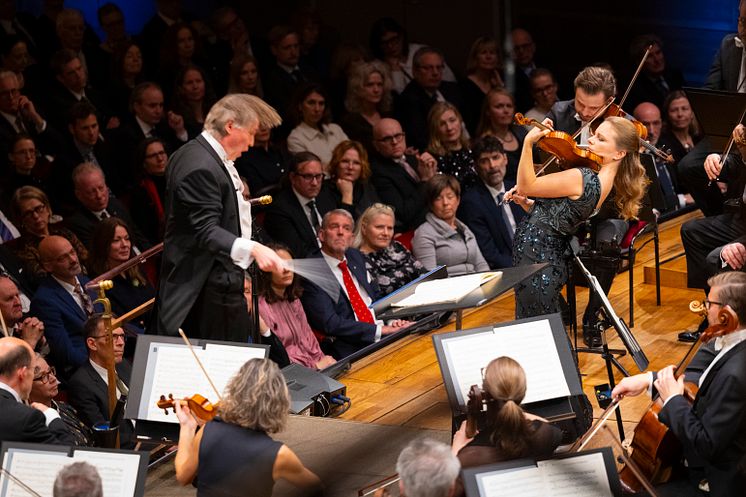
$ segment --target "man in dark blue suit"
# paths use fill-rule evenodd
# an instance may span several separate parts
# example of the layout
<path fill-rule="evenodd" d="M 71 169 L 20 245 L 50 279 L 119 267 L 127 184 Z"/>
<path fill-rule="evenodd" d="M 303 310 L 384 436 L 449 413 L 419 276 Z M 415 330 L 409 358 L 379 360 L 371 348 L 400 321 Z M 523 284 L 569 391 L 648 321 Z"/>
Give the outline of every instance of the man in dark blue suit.
<path fill-rule="evenodd" d="M 354 222 L 350 213 L 341 209 L 335 209 L 324 215 L 319 232 L 321 251 L 317 256 L 328 264 L 329 271 L 327 276 L 329 280 L 338 282 L 340 290 L 335 301 L 324 289 L 305 279 L 302 302 L 311 327 L 329 336 L 329 353 L 339 360 L 379 340 L 384 335 L 392 334 L 409 322 L 401 320 L 395 320 L 388 325 L 376 320 L 368 305 L 378 297 L 378 289 L 375 283 L 371 281 L 365 267 L 363 255 L 356 249 L 350 248 L 353 237 Z"/>
<path fill-rule="evenodd" d="M 40 242 L 39 249 L 43 267 L 49 274 L 40 284 L 31 303 L 31 314 L 44 322 L 46 339 L 50 347 L 50 358 L 63 378 L 68 378 L 73 371 L 87 360 L 88 356 L 83 334 L 83 327 L 86 320 L 93 311 L 93 301 L 96 296 L 86 292 L 85 286 L 89 279 L 81 274 L 81 267 L 76 252 L 68 240 L 59 236 L 49 236 Z"/>
<path fill-rule="evenodd" d="M 477 165 L 477 172 L 481 180 L 475 186 L 464 193 L 457 215 L 474 233 L 481 252 L 492 270 L 512 266 L 512 246 L 516 225 L 525 215 L 524 210 L 515 202 L 501 202 L 505 193 L 515 186 L 513 182 L 504 181 L 507 163 L 507 159 L 500 141 L 494 136 L 488 135 L 475 141 L 472 149 Z"/>

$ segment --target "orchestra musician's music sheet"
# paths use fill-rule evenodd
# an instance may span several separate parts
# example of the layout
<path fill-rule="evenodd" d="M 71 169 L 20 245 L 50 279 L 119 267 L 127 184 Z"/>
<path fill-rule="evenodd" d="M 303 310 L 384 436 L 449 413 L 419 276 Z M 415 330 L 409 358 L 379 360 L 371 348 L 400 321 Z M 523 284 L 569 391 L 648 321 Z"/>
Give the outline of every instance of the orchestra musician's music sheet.
<path fill-rule="evenodd" d="M 2 464 L 11 474 L 40 495 L 52 496 L 54 480 L 62 468 L 73 463 L 83 461 L 95 466 L 102 480 L 103 492 L 106 497 L 133 497 L 143 495 L 145 475 L 147 471 L 147 453 L 121 450 L 74 448 L 70 456 L 71 447 L 34 444 L 3 443 L 3 453 Z M 28 497 L 28 491 L 2 474 L 0 478 L 0 497 Z"/>

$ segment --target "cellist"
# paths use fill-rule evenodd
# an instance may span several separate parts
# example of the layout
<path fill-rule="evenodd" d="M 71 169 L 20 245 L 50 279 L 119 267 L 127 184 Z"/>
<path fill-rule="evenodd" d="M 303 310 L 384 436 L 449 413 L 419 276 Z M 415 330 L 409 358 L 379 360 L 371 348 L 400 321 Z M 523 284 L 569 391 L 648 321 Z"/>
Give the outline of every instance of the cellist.
<path fill-rule="evenodd" d="M 666 425 L 680 441 L 683 449 L 684 462 L 669 482 L 658 487 L 660 496 L 703 496 L 720 497 L 744 495 L 746 491 L 746 274 L 742 272 L 725 272 L 708 279 L 710 290 L 705 304 L 710 325 L 716 324 L 721 307 L 729 306 L 737 317 L 735 330 L 700 347 L 684 374 L 677 379 L 674 374 L 674 366 L 669 366 L 656 373 L 648 372 L 625 378 L 613 389 L 612 396 L 618 398 L 637 395 L 647 392 L 652 395 L 658 394 L 663 405 L 657 419 Z M 692 405 L 684 397 L 684 379 L 700 387 Z"/>

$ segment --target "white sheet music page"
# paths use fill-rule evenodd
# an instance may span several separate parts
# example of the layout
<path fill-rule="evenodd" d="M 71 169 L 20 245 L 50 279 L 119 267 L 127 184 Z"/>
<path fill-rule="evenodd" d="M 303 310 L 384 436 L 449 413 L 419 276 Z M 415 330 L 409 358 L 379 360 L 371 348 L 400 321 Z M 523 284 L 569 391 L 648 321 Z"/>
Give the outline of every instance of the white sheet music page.
<path fill-rule="evenodd" d="M 393 307 L 412 307 L 445 303 L 453 303 L 457 302 L 476 289 L 490 281 L 501 276 L 501 271 L 494 272 L 471 274 L 422 282 L 415 288 L 415 292 L 408 297 L 392 304 Z"/>
<path fill-rule="evenodd" d="M 538 467 L 529 467 L 489 472 L 476 475 L 476 478 L 480 497 L 545 497 L 550 495 Z"/>
<path fill-rule="evenodd" d="M 545 319 L 496 328 L 490 333 L 486 332 L 450 338 L 442 342 L 460 404 L 465 406 L 468 398 L 468 392 L 472 385 L 482 385 L 482 370 L 492 359 L 502 356 L 508 356 L 516 360 L 525 369 L 527 380 L 527 391 L 523 403 L 527 403 L 570 396 L 570 392 L 562 368 L 549 321 Z"/>
<path fill-rule="evenodd" d="M 239 347 L 227 345 L 215 344 L 206 344 L 205 351 L 207 359 L 203 359 L 204 365 L 222 396 L 224 390 L 228 383 L 238 371 L 249 359 L 256 358 L 264 358 L 265 354 L 265 348 L 249 347 Z M 214 394 L 211 388 L 207 393 L 210 399 Z"/>
<path fill-rule="evenodd" d="M 131 453 L 124 453 L 89 451 L 74 451 L 73 462 L 83 461 L 92 464 L 97 468 L 103 484 L 103 495 L 107 497 L 132 497 L 135 492 L 140 461 L 140 455 Z"/>
<path fill-rule="evenodd" d="M 59 470 L 74 461 L 64 453 L 58 453 L 35 451 L 31 451 L 24 449 L 11 449 L 7 450 L 2 465 L 14 476 L 42 496 L 52 496 L 54 481 Z M 0 494 L 4 497 L 29 497 L 29 493 L 24 489 L 3 475 L 0 479 Z"/>
<path fill-rule="evenodd" d="M 578 455 L 574 457 L 540 461 L 537 464 L 548 487 L 552 489 L 551 494 L 556 497 L 599 497 L 612 496 L 605 464 L 602 453 L 596 453 Z"/>

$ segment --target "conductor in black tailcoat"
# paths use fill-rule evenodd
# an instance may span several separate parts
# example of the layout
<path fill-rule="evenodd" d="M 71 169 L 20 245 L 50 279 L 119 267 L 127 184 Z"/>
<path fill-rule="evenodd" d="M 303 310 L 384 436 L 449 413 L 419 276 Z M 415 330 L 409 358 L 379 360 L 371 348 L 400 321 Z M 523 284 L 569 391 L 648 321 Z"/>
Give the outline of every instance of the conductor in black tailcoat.
<path fill-rule="evenodd" d="M 244 94 L 231 94 L 218 101 L 210 110 L 205 120 L 204 131 L 173 154 L 167 169 L 166 223 L 160 288 L 156 300 L 155 324 L 157 334 L 176 335 L 180 326 L 191 337 L 247 342 L 250 322 L 243 290 L 244 271 L 253 259 L 264 271 L 279 270 L 283 261 L 272 251 L 260 243 L 251 241 L 251 219 L 250 204 L 242 197 L 243 185 L 232 162 L 249 148 L 260 125 L 271 127 L 279 125 L 280 119 L 276 112 L 259 98 Z"/>

